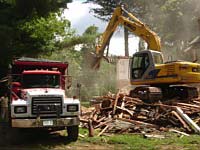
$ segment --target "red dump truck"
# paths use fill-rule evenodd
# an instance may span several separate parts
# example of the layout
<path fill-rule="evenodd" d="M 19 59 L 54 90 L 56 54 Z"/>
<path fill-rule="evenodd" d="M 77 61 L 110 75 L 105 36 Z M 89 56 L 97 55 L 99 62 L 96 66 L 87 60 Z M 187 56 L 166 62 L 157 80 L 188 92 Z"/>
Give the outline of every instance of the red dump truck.
<path fill-rule="evenodd" d="M 68 137 L 73 141 L 77 140 L 78 136 L 78 132 L 80 109 L 80 104 L 79 100 L 75 98 L 71 98 L 67 97 L 65 93 L 65 89 L 70 87 L 71 82 L 71 78 L 68 74 L 68 63 L 65 63 L 57 61 L 41 60 L 30 58 L 22 58 L 13 60 L 9 76 L 9 86 L 10 96 L 8 104 L 9 109 L 9 120 L 11 128 L 50 128 L 54 130 L 66 129 L 68 133 Z"/>

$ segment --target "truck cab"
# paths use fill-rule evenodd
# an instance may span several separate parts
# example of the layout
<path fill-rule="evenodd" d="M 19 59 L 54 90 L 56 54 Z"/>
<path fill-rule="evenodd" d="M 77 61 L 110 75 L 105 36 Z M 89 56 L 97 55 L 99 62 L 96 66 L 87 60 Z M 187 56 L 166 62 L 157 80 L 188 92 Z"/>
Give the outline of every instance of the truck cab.
<path fill-rule="evenodd" d="M 59 129 L 67 129 L 68 135 L 73 141 L 77 140 L 78 136 L 78 132 L 80 109 L 80 104 L 79 100 L 75 98 L 71 98 L 66 96 L 65 88 L 71 84 L 69 81 L 71 80 L 67 73 L 68 63 L 53 61 L 40 60 L 32 59 L 22 58 L 13 61 L 10 77 L 10 119 L 11 127 L 18 128 L 44 128 L 48 129 L 50 128 L 55 130 Z"/>

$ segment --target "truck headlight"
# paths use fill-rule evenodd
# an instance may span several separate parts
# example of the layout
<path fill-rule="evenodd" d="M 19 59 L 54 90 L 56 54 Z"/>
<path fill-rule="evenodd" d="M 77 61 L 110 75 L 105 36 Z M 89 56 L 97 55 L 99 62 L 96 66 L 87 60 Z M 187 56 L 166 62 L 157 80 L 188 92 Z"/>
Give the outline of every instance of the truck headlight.
<path fill-rule="evenodd" d="M 14 107 L 14 111 L 17 115 L 17 113 L 26 113 L 27 111 L 27 107 L 25 106 L 16 106 Z"/>
<path fill-rule="evenodd" d="M 67 111 L 70 112 L 77 112 L 79 108 L 78 105 L 67 105 Z"/>

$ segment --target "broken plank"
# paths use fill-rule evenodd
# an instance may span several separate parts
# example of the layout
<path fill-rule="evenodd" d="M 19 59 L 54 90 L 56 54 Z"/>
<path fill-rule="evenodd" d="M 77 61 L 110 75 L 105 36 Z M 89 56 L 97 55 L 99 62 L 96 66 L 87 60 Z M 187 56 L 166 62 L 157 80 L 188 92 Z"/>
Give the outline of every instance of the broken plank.
<path fill-rule="evenodd" d="M 109 125 L 108 125 L 96 136 L 100 136 L 108 129 Z"/>
<path fill-rule="evenodd" d="M 116 96 L 113 108 L 113 110 L 112 114 L 115 115 L 116 111 L 116 107 L 118 102 L 118 100 L 120 96 L 120 90 L 119 90 Z"/>
<path fill-rule="evenodd" d="M 89 121 L 85 119 L 81 118 L 80 117 L 80 122 L 84 123 L 88 123 Z"/>
<path fill-rule="evenodd" d="M 117 109 L 119 109 L 126 112 L 130 115 L 133 116 L 133 111 L 130 110 L 125 108 L 122 108 L 118 106 L 117 107 L 116 105 Z"/>
<path fill-rule="evenodd" d="M 110 118 L 104 122 L 100 122 L 97 126 L 93 127 L 96 129 L 105 125 L 108 123 L 112 122 L 112 119 Z"/>
<path fill-rule="evenodd" d="M 105 117 L 103 117 L 97 120 L 95 120 L 96 123 L 100 123 L 101 122 L 105 119 L 107 118 Z"/>
<path fill-rule="evenodd" d="M 125 95 L 122 100 L 122 103 L 120 109 L 123 109 L 125 104 Z M 123 114 L 123 113 L 122 111 L 120 115 L 119 113 L 119 118 L 122 118 Z M 116 107 L 118 107 L 117 105 Z"/>
<path fill-rule="evenodd" d="M 144 122 L 130 119 L 120 118 L 116 118 L 119 120 L 120 120 L 131 123 L 137 125 L 142 125 L 148 127 L 155 128 L 159 128 L 159 126 L 157 126 L 157 125 Z"/>
<path fill-rule="evenodd" d="M 188 124 L 196 133 L 200 133 L 200 127 L 186 114 L 182 111 L 180 107 L 176 107 L 176 110 L 177 112 Z"/>
<path fill-rule="evenodd" d="M 190 136 L 190 135 L 184 132 L 179 131 L 174 129 L 169 129 L 170 132 L 173 132 L 181 134 L 186 136 Z"/>
<path fill-rule="evenodd" d="M 192 131 L 191 130 L 187 124 L 185 122 L 179 115 L 177 112 L 173 111 L 172 110 L 172 114 L 177 117 L 178 120 L 182 123 L 183 127 L 187 129 L 188 131 Z"/>
<path fill-rule="evenodd" d="M 164 135 L 152 134 L 144 134 L 144 136 L 143 134 L 144 138 L 153 138 L 164 139 L 166 137 Z"/>
<path fill-rule="evenodd" d="M 176 105 L 181 106 L 179 107 L 184 106 L 191 107 L 200 109 L 200 106 L 192 104 L 184 103 L 176 103 Z"/>

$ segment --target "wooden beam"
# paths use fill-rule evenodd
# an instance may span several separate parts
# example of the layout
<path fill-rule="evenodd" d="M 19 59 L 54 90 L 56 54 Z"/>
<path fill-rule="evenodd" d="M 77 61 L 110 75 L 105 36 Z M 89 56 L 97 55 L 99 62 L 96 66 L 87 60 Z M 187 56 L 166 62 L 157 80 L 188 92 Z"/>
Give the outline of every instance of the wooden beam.
<path fill-rule="evenodd" d="M 176 110 L 177 112 L 187 123 L 196 133 L 200 133 L 200 127 L 194 122 L 193 121 L 189 116 L 182 111 L 180 107 L 176 107 Z"/>

